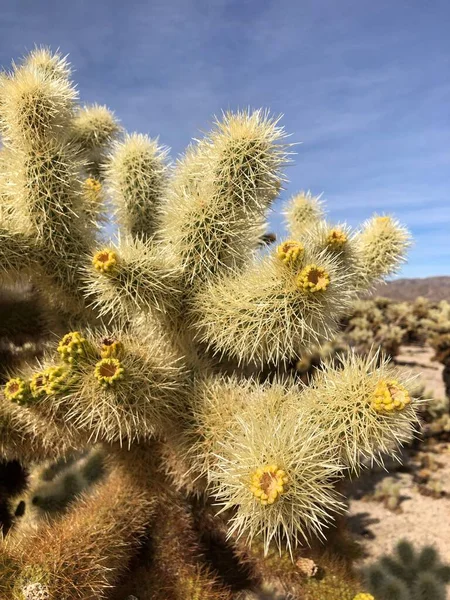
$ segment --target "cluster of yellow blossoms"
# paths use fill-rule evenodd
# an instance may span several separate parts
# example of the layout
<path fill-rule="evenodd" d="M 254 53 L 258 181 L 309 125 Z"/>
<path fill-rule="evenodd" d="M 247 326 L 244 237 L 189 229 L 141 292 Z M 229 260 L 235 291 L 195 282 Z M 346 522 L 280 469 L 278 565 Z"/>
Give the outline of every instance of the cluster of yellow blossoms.
<path fill-rule="evenodd" d="M 120 361 L 116 358 L 104 358 L 96 364 L 94 373 L 96 378 L 102 386 L 109 386 L 114 384 L 119 380 L 123 379 L 125 370 L 122 366 Z"/>
<path fill-rule="evenodd" d="M 327 245 L 336 250 L 341 248 L 348 242 L 348 238 L 345 232 L 342 229 L 336 228 L 330 231 L 327 237 L 326 241 Z"/>
<path fill-rule="evenodd" d="M 30 386 L 31 392 L 34 398 L 38 398 L 47 395 L 51 395 L 62 391 L 67 383 L 69 371 L 65 365 L 58 365 L 56 366 L 52 366 L 38 373 L 34 374 L 30 382 Z"/>
<path fill-rule="evenodd" d="M 330 282 L 330 277 L 325 268 L 312 264 L 303 268 L 297 276 L 296 281 L 298 287 L 304 291 L 309 292 L 317 292 L 326 290 Z M 301 243 L 294 241 L 286 241 L 277 248 L 276 254 L 278 258 L 282 263 L 291 268 L 300 267 L 304 252 L 304 248 Z M 332 230 L 330 237 L 333 233 L 333 244 L 337 245 L 342 244 L 347 240 L 345 233 L 340 230 Z"/>
<path fill-rule="evenodd" d="M 4 394 L 7 399 L 20 405 L 29 405 L 36 401 L 62 392 L 67 389 L 70 384 L 74 382 L 80 359 L 89 357 L 98 359 L 100 354 L 101 359 L 96 364 L 94 370 L 94 376 L 101 385 L 108 387 L 123 379 L 125 370 L 119 359 L 122 355 L 124 350 L 123 343 L 117 339 L 107 338 L 101 339 L 100 351 L 78 331 L 73 331 L 66 334 L 59 343 L 57 350 L 62 359 L 63 363 L 50 366 L 32 375 L 30 379 L 19 377 L 12 378 L 4 385 Z"/>
<path fill-rule="evenodd" d="M 67 334 L 63 337 L 58 346 L 57 350 L 64 362 L 72 363 L 81 357 L 86 356 L 89 348 L 88 342 L 78 330 Z"/>
<path fill-rule="evenodd" d="M 302 259 L 304 252 L 304 248 L 302 244 L 298 242 L 294 241 L 287 241 L 277 247 L 277 256 L 285 265 L 289 266 L 293 266 L 297 264 Z"/>
<path fill-rule="evenodd" d="M 371 405 L 374 410 L 379 413 L 391 413 L 395 411 L 398 412 L 404 409 L 412 401 L 408 391 L 396 380 L 383 380 L 378 382 L 374 392 L 373 398 Z"/>
<path fill-rule="evenodd" d="M 102 340 L 101 353 L 101 358 L 109 358 L 113 357 L 118 358 L 123 350 L 123 343 L 117 340 L 110 338 L 105 338 Z"/>
<path fill-rule="evenodd" d="M 58 365 L 49 367 L 39 372 L 35 373 L 29 381 L 19 377 L 10 379 L 6 384 L 4 390 L 5 398 L 20 405 L 28 405 L 46 396 L 50 396 L 62 391 L 66 388 L 68 380 L 69 370 L 66 365 Z"/>
<path fill-rule="evenodd" d="M 253 494 L 260 502 L 263 506 L 273 504 L 285 490 L 285 486 L 288 482 L 288 478 L 284 470 L 279 469 L 277 465 L 271 465 L 258 468 L 252 476 L 251 481 L 250 489 Z"/>
<path fill-rule="evenodd" d="M 97 252 L 94 256 L 92 262 L 93 265 L 96 270 L 102 273 L 110 273 L 114 272 L 118 264 L 118 257 L 116 253 L 112 250 L 108 249 L 104 249 Z"/>
<path fill-rule="evenodd" d="M 300 272 L 297 278 L 297 286 L 305 291 L 314 293 L 326 290 L 330 283 L 330 276 L 324 268 L 316 265 L 308 265 Z"/>
<path fill-rule="evenodd" d="M 11 378 L 6 384 L 4 390 L 5 397 L 9 400 L 16 403 L 20 405 L 24 405 L 28 404 L 30 397 L 30 393 L 29 386 L 27 382 L 21 378 Z"/>

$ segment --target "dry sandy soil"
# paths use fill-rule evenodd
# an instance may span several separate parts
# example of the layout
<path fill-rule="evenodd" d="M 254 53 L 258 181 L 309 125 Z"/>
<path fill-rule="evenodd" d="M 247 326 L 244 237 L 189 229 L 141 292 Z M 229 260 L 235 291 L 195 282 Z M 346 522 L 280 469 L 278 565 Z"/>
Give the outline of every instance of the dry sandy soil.
<path fill-rule="evenodd" d="M 444 493 L 443 497 L 438 498 L 422 495 L 419 491 L 419 486 L 413 475 L 419 470 L 411 467 L 411 459 L 415 456 L 408 451 L 405 455 L 406 468 L 385 474 L 381 469 L 372 471 L 367 475 L 352 484 L 350 492 L 350 524 L 357 538 L 362 542 L 366 556 L 361 563 L 371 562 L 382 554 L 391 551 L 399 539 L 406 538 L 417 545 L 432 544 L 436 546 L 443 560 L 450 564 L 450 444 L 442 442 L 431 447 L 427 453 L 439 466 L 431 477 L 438 480 Z M 437 398 L 444 397 L 441 365 L 431 362 L 432 351 L 428 349 L 409 347 L 404 347 L 397 361 L 412 368 L 416 372 L 421 373 L 427 389 Z M 397 513 L 385 508 L 382 502 L 366 499 L 377 483 L 385 477 L 393 477 L 401 484 L 401 502 Z M 446 597 L 450 600 L 450 586 Z"/>
<path fill-rule="evenodd" d="M 442 377 L 443 365 L 432 360 L 434 352 L 431 348 L 427 347 L 411 346 L 404 346 L 396 358 L 396 363 L 409 369 L 419 375 L 425 386 L 425 390 L 430 393 L 436 398 L 445 398 L 445 389 Z"/>

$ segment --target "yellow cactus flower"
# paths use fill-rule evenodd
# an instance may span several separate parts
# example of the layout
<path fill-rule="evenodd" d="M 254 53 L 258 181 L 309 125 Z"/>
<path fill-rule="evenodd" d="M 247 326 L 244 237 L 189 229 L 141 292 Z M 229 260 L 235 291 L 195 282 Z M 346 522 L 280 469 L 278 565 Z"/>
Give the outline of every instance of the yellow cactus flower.
<path fill-rule="evenodd" d="M 348 239 L 347 235 L 343 230 L 338 228 L 333 228 L 329 233 L 326 240 L 327 245 L 334 249 L 340 249 L 347 243 Z"/>
<path fill-rule="evenodd" d="M 298 242 L 294 241 L 287 241 L 278 246 L 276 253 L 278 257 L 282 262 L 288 266 L 293 266 L 299 262 L 302 258 L 304 254 L 304 248 L 302 244 Z"/>
<path fill-rule="evenodd" d="M 375 600 L 374 596 L 368 593 L 359 593 L 352 599 L 355 600 Z"/>
<path fill-rule="evenodd" d="M 305 291 L 313 293 L 326 290 L 330 283 L 330 276 L 324 268 L 316 265 L 307 265 L 300 273 L 297 278 L 297 286 Z"/>
<path fill-rule="evenodd" d="M 411 398 L 406 388 L 399 384 L 398 380 L 382 380 L 377 384 L 371 405 L 374 410 L 379 413 L 387 413 L 398 412 L 404 409 L 411 402 Z"/>
<path fill-rule="evenodd" d="M 46 371 L 48 380 L 46 386 L 46 391 L 48 395 L 56 394 L 66 389 L 69 379 L 70 369 L 62 364 L 58 366 L 50 367 Z"/>
<path fill-rule="evenodd" d="M 96 364 L 95 371 L 95 376 L 99 382 L 103 385 L 107 386 L 115 384 L 119 380 L 123 379 L 124 369 L 121 364 L 119 360 L 115 358 L 104 358 Z"/>
<path fill-rule="evenodd" d="M 379 216 L 381 217 L 377 217 L 374 219 L 376 223 L 381 224 L 387 224 L 391 222 L 392 221 L 391 217 L 387 216 Z"/>
<path fill-rule="evenodd" d="M 52 395 L 62 391 L 67 387 L 68 375 L 70 373 L 70 369 L 64 365 L 59 365 L 50 367 L 33 375 L 30 385 L 32 396 L 36 399 L 40 398 L 46 395 Z"/>
<path fill-rule="evenodd" d="M 70 332 L 63 337 L 58 346 L 57 351 L 65 362 L 73 363 L 77 359 L 86 355 L 88 348 L 88 342 L 78 330 L 73 332 Z"/>
<path fill-rule="evenodd" d="M 33 397 L 37 399 L 46 395 L 47 394 L 46 387 L 48 383 L 48 373 L 46 368 L 46 370 L 36 373 L 32 377 L 30 382 L 30 386 L 31 392 Z"/>
<path fill-rule="evenodd" d="M 123 350 L 123 345 L 121 341 L 110 338 L 105 338 L 102 340 L 101 353 L 101 357 L 104 358 L 119 357 Z"/>
<path fill-rule="evenodd" d="M 89 197 L 91 199 L 97 199 L 102 188 L 102 185 L 100 181 L 92 177 L 88 177 L 84 182 L 84 188 L 85 192 Z"/>
<path fill-rule="evenodd" d="M 29 386 L 27 382 L 21 378 L 11 378 L 6 384 L 4 388 L 4 394 L 7 399 L 20 405 L 24 405 L 27 404 L 30 398 L 30 391 Z"/>
<path fill-rule="evenodd" d="M 112 273 L 115 269 L 118 263 L 118 259 L 117 254 L 113 251 L 109 249 L 103 249 L 95 254 L 93 258 L 92 263 L 95 269 L 100 272 L 105 274 L 108 273 Z"/>
<path fill-rule="evenodd" d="M 250 490 L 263 506 L 273 504 L 285 490 L 285 485 L 288 481 L 285 471 L 281 469 L 279 469 L 277 465 L 268 465 L 270 466 L 261 467 L 257 469 L 251 478 Z"/>

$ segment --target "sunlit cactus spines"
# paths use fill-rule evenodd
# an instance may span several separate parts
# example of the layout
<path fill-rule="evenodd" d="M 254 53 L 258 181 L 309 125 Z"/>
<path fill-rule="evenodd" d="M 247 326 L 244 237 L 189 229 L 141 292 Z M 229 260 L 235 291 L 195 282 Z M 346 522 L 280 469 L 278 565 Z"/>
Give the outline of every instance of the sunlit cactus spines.
<path fill-rule="evenodd" d="M 286 224 L 291 235 L 295 237 L 301 236 L 309 227 L 318 222 L 323 221 L 325 213 L 321 196 L 313 196 L 310 191 L 306 192 L 302 191 L 291 198 L 288 203 L 285 213 Z"/>
<path fill-rule="evenodd" d="M 4 141 L 9 144 L 14 144 L 17 149 L 26 152 L 32 148 L 37 149 L 50 140 L 55 138 L 61 140 L 64 136 L 71 119 L 77 94 L 68 79 L 64 77 L 49 77 L 45 72 L 30 65 L 25 65 L 15 69 L 12 73 L 0 80 L 1 98 L 1 108 L 0 127 Z"/>
<path fill-rule="evenodd" d="M 124 230 L 134 236 L 142 237 L 151 236 L 155 233 L 157 226 L 157 220 L 161 199 L 167 187 L 170 170 L 167 159 L 168 151 L 165 147 L 159 146 L 157 141 L 138 134 L 127 135 L 122 142 L 116 143 L 106 165 L 105 175 L 111 191 L 113 203 L 120 223 Z"/>
<path fill-rule="evenodd" d="M 392 217 L 375 217 L 359 229 L 325 221 L 322 200 L 304 192 L 292 197 L 286 210 L 290 231 L 276 243 L 267 230 L 268 212 L 287 182 L 284 170 L 293 155 L 280 119 L 263 110 L 228 112 L 215 120 L 210 131 L 190 145 L 183 156 L 172 162 L 167 148 L 155 137 L 125 133 L 113 113 L 103 105 L 80 106 L 66 58 L 39 47 L 0 80 L 0 129 L 4 146 L 0 154 L 0 281 L 29 281 L 50 313 L 60 316 L 63 332 L 47 326 L 49 339 L 39 356 L 9 369 L 0 394 L 0 460 L 18 459 L 31 470 L 45 461 L 47 471 L 68 460 L 65 487 L 57 477 L 47 498 L 59 498 L 64 507 L 49 518 L 35 519 L 30 530 L 17 518 L 5 539 L 0 539 L 0 558 L 15 566 L 7 577 L 6 598 L 18 600 L 46 593 L 49 600 L 102 598 L 123 589 L 141 600 L 160 598 L 228 600 L 233 592 L 217 568 L 205 563 L 200 531 L 202 507 L 216 506 L 210 526 L 240 566 L 249 543 L 261 549 L 261 559 L 292 566 L 296 553 L 327 542 L 329 529 L 346 504 L 338 489 L 346 474 L 356 475 L 368 463 L 396 455 L 402 443 L 409 441 L 416 431 L 418 404 L 409 379 L 378 357 L 361 358 L 355 354 L 320 361 L 308 387 L 292 367 L 314 351 L 324 358 L 326 346 L 360 295 L 395 271 L 404 259 L 410 236 Z M 87 457 L 97 443 L 106 463 L 100 480 L 85 473 L 96 469 L 72 458 Z M 366 331 L 375 322 L 380 328 L 384 318 L 378 305 L 358 315 L 353 330 Z M 307 589 L 331 593 L 331 579 L 309 586 L 297 577 L 294 592 L 312 598 Z M 359 589 L 343 576 L 340 589 L 348 596 Z M 444 316 L 433 320 L 441 336 Z M 408 310 L 398 315 L 411 326 Z M 305 569 L 311 559 L 301 555 Z M 147 560 L 137 570 L 140 555 Z"/>
<path fill-rule="evenodd" d="M 323 528 L 332 518 L 334 513 L 344 509 L 334 485 L 342 475 L 343 466 L 330 450 L 330 439 L 323 435 L 317 425 L 295 419 L 295 414 L 286 414 L 281 406 L 277 412 L 252 406 L 241 417 L 236 419 L 236 424 L 218 445 L 216 461 L 212 464 L 209 476 L 213 485 L 213 494 L 224 510 L 236 506 L 236 513 L 231 522 L 230 535 L 235 532 L 249 540 L 262 533 L 266 552 L 271 542 L 290 548 L 312 535 L 319 536 L 324 535 Z"/>
<path fill-rule="evenodd" d="M 339 319 L 350 305 L 352 297 L 355 293 L 348 271 L 341 267 L 336 257 L 324 251 L 319 252 L 307 250 L 293 268 L 288 268 L 279 258 L 277 253 L 257 259 L 241 273 L 221 276 L 197 293 L 194 306 L 198 340 L 207 343 L 214 353 L 232 357 L 243 363 L 254 362 L 258 364 L 287 362 L 297 357 L 308 346 L 322 342 L 332 337 L 332 332 L 336 330 Z"/>
<path fill-rule="evenodd" d="M 121 237 L 116 243 L 102 248 L 93 254 L 91 261 L 86 266 L 85 293 L 89 303 L 94 305 L 100 315 L 108 315 L 113 318 L 121 316 L 129 318 L 138 313 L 160 313 L 175 316 L 181 308 L 181 299 L 183 291 L 181 273 L 171 258 L 169 250 L 162 244 L 137 238 Z"/>
<path fill-rule="evenodd" d="M 386 277 L 395 274 L 403 261 L 406 251 L 411 244 L 410 234 L 397 220 L 390 216 L 376 216 L 364 223 L 356 239 L 362 257 L 361 262 L 361 269 L 362 275 L 370 284 L 374 284 L 379 277 Z"/>
<path fill-rule="evenodd" d="M 162 207 L 161 229 L 163 238 L 172 248 L 177 262 L 183 269 L 188 282 L 195 287 L 212 276 L 235 269 L 248 262 L 254 250 L 259 246 L 261 235 L 265 233 L 265 212 L 277 195 L 283 179 L 281 170 L 286 163 L 288 148 L 284 142 L 285 134 L 278 121 L 265 112 L 259 110 L 252 113 L 245 111 L 234 114 L 226 113 L 221 121 L 217 120 L 211 133 L 191 147 L 179 163 Z"/>
<path fill-rule="evenodd" d="M 406 378 L 383 357 L 373 353 L 365 357 L 358 356 L 354 353 L 349 353 L 334 365 L 325 363 L 318 371 L 311 386 L 305 388 L 301 396 L 302 401 L 299 405 L 300 417 L 302 419 L 306 406 L 311 417 L 321 423 L 327 431 L 326 422 L 334 425 L 328 430 L 339 442 L 342 462 L 356 472 L 366 463 L 383 461 L 383 456 L 396 456 L 400 447 L 413 437 L 419 426 L 419 421 L 415 411 L 418 401 L 411 398 L 415 377 Z"/>
<path fill-rule="evenodd" d="M 25 233 L 9 229 L 0 229 L 0 280 L 3 284 L 9 282 L 15 281 L 22 274 L 30 272 L 32 268 L 37 266 L 35 248 L 32 239 Z"/>
<path fill-rule="evenodd" d="M 100 178 L 103 176 L 102 169 L 102 165 L 113 142 L 120 136 L 122 129 L 114 115 L 107 107 L 95 104 L 91 106 L 85 106 L 77 110 L 75 115 L 71 122 L 71 126 L 68 135 L 69 141 L 78 148 L 85 161 L 85 170 L 91 177 Z"/>
<path fill-rule="evenodd" d="M 31 378 L 30 402 L 39 403 L 47 418 L 58 427 L 62 424 L 75 436 L 83 435 L 94 440 L 117 441 L 121 442 L 148 439 L 171 428 L 185 397 L 188 371 L 181 357 L 175 353 L 169 341 L 155 331 L 150 339 L 143 334 L 139 337 L 114 330 L 109 331 L 109 338 L 105 329 L 97 330 L 87 330 L 83 336 L 78 332 L 72 332 L 63 337 L 58 347 L 60 364 L 55 364 L 33 374 Z M 24 402 L 28 402 L 28 384 L 24 382 Z"/>
<path fill-rule="evenodd" d="M 41 72 L 45 75 L 53 79 L 68 79 L 71 74 L 71 68 L 66 56 L 64 56 L 58 52 L 53 52 L 48 48 L 44 46 L 36 46 L 36 48 L 23 58 L 22 65 L 27 68 L 31 68 Z"/>
<path fill-rule="evenodd" d="M 314 248 L 318 251 L 325 250 L 340 258 L 341 264 L 347 262 L 350 269 L 357 262 L 358 258 L 356 254 L 355 241 L 354 243 L 355 234 L 346 223 L 336 224 L 330 223 L 324 220 L 315 220 L 308 225 L 299 235 L 298 239 L 308 248 Z"/>

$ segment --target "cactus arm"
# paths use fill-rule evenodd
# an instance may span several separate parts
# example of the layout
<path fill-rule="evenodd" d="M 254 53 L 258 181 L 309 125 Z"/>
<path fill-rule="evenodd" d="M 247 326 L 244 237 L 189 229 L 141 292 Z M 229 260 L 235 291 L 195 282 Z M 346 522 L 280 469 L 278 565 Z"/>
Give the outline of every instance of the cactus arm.
<path fill-rule="evenodd" d="M 184 271 L 187 283 L 191 286 L 198 286 L 221 273 L 240 267 L 247 262 L 251 252 L 258 247 L 260 238 L 265 231 L 265 212 L 279 191 L 282 179 L 281 170 L 286 161 L 286 146 L 283 142 L 284 132 L 277 125 L 277 121 L 260 111 L 250 113 L 225 114 L 222 122 L 217 122 L 212 132 L 190 149 L 179 163 L 162 206 L 160 233 L 163 240 L 172 250 L 176 259 Z"/>
<path fill-rule="evenodd" d="M 116 143 L 105 167 L 106 182 L 111 192 L 113 204 L 121 230 L 134 238 L 143 239 L 153 236 L 157 227 L 158 213 L 160 205 L 168 184 L 170 172 L 170 166 L 167 159 L 168 149 L 159 145 L 158 140 L 153 140 L 146 136 L 137 134 L 128 135 L 121 143 Z"/>

